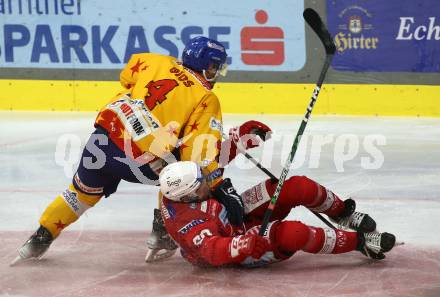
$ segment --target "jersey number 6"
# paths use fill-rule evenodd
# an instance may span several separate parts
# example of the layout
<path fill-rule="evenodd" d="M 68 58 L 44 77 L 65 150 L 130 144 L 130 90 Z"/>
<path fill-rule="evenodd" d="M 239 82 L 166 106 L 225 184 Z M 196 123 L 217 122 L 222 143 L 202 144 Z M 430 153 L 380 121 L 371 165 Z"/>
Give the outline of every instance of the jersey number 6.
<path fill-rule="evenodd" d="M 150 81 L 146 86 L 148 93 L 145 97 L 145 102 L 147 106 L 150 111 L 154 109 L 156 105 L 161 103 L 168 98 L 165 96 L 176 87 L 179 85 L 177 81 L 172 79 L 162 79 L 164 80 Z"/>

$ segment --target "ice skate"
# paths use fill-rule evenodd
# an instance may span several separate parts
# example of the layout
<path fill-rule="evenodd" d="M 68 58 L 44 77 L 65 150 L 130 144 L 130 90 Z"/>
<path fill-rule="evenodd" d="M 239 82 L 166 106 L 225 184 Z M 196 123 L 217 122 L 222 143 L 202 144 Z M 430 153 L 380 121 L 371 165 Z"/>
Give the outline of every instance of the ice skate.
<path fill-rule="evenodd" d="M 357 249 L 366 256 L 373 259 L 380 260 L 384 259 L 385 257 L 384 253 L 388 252 L 394 247 L 396 243 L 396 239 L 394 235 L 386 232 L 382 233 L 376 232 L 370 232 L 368 233 L 358 233 L 358 237 L 359 243 Z"/>
<path fill-rule="evenodd" d="M 362 233 L 371 232 L 375 231 L 376 227 L 376 222 L 368 214 L 357 212 L 355 211 L 356 207 L 356 202 L 352 199 L 348 199 L 344 201 L 345 207 L 344 211 L 340 216 L 336 217 L 332 217 L 330 218 L 333 222 L 337 224 L 342 228 L 348 228 Z"/>
<path fill-rule="evenodd" d="M 32 258 L 41 259 L 45 252 L 46 252 L 53 241 L 53 238 L 50 232 L 44 227 L 40 226 L 38 230 L 27 240 L 23 246 L 18 249 L 19 256 L 17 256 L 10 264 L 11 267 L 18 262 L 22 260 L 30 259 Z"/>
<path fill-rule="evenodd" d="M 145 260 L 147 262 L 153 262 L 162 260 L 170 257 L 174 255 L 176 251 L 178 246 L 176 244 L 167 232 L 164 226 L 164 223 L 162 219 L 161 214 L 159 209 L 154 209 L 154 216 L 152 232 L 147 240 L 147 252 Z"/>

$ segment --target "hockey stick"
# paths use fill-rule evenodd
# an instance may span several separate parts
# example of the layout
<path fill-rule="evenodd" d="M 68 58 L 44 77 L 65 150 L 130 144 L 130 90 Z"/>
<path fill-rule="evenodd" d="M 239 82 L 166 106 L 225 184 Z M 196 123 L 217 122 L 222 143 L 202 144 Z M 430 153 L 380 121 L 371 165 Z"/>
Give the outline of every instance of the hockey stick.
<path fill-rule="evenodd" d="M 278 179 L 267 169 L 253 157 L 248 153 L 246 152 L 244 148 L 240 148 L 237 144 L 237 150 L 241 153 L 255 165 L 261 170 L 268 175 L 271 179 L 272 180 L 278 182 Z M 324 223 L 329 227 L 333 229 L 336 229 L 336 227 L 324 217 L 319 213 L 317 213 L 309 209 L 314 215 L 315 215 Z M 400 246 L 405 244 L 405 242 L 401 241 L 396 241 L 394 246 Z M 227 140 L 228 139 L 228 135 L 226 135 L 222 130 L 222 135 L 225 140 Z M 368 254 L 368 251 L 365 252 Z"/>
<path fill-rule="evenodd" d="M 272 181 L 277 182 L 278 182 L 278 178 L 262 165 L 251 155 L 237 145 L 237 149 L 248 159 L 269 177 Z M 314 214 L 324 223 L 329 227 L 333 229 L 336 229 L 336 227 L 320 214 L 310 210 L 313 214 Z M 228 139 L 228 136 L 223 132 L 222 131 L 222 135 L 224 139 Z"/>
<path fill-rule="evenodd" d="M 326 58 L 317 83 L 303 119 L 293 143 L 289 156 L 284 166 L 275 191 L 265 212 L 259 235 L 263 236 L 266 232 L 267 227 L 276 203 L 288 173 L 298 147 L 299 142 L 303 134 L 320 91 L 322 85 L 336 49 L 331 36 L 317 12 L 310 8 L 307 8 L 303 13 L 303 17 L 308 24 L 318 36 L 324 46 L 326 53 Z"/>

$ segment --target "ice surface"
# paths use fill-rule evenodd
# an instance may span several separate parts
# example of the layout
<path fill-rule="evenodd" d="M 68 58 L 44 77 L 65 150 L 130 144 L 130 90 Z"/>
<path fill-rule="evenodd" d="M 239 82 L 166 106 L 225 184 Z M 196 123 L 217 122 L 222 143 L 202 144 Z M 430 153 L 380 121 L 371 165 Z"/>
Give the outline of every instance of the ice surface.
<path fill-rule="evenodd" d="M 63 160 L 71 158 L 75 160 L 93 128 L 94 113 L 46 113 L 0 112 L 0 237 L 0 296 L 251 296 L 440 296 L 440 239 L 437 228 L 440 224 L 440 120 L 427 118 L 363 117 L 341 117 L 327 116 L 313 117 L 308 125 L 291 174 L 306 175 L 330 188 L 343 197 L 353 196 L 357 201 L 359 210 L 367 212 L 376 219 L 379 228 L 396 234 L 405 245 L 394 249 L 382 263 L 372 263 L 358 253 L 332 256 L 299 253 L 287 261 L 260 269 L 202 269 L 193 267 L 177 255 L 168 261 L 151 265 L 143 262 L 145 251 L 144 243 L 151 227 L 152 212 L 157 203 L 155 187 L 125 183 L 121 183 L 117 193 L 102 201 L 66 230 L 55 242 L 43 260 L 27 262 L 11 268 L 7 265 L 16 255 L 16 250 L 38 226 L 38 219 L 47 204 L 67 186 L 74 166 L 60 167 Z M 268 123 L 275 131 L 273 139 L 262 148 L 249 151 L 276 175 L 280 173 L 301 120 L 298 116 L 234 115 L 223 118 L 227 127 L 238 124 L 248 119 L 257 119 Z M 257 168 L 249 169 L 251 163 L 239 157 L 226 171 L 238 189 L 243 190 L 266 178 Z M 293 210 L 289 218 L 301 220 L 311 225 L 323 226 L 321 222 L 303 207 Z M 67 155 L 60 154 L 64 138 L 74 145 L 66 148 Z M 381 166 L 367 166 L 369 161 L 376 161 Z"/>

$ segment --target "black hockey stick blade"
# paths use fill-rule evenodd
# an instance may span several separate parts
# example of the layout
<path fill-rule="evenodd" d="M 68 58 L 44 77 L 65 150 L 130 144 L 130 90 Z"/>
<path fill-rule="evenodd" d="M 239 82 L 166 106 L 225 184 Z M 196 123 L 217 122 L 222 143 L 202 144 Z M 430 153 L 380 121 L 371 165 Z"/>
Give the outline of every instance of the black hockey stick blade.
<path fill-rule="evenodd" d="M 336 47 L 330 34 L 325 25 L 316 11 L 311 8 L 304 9 L 303 15 L 304 19 L 318 36 L 323 44 L 327 55 L 332 55 L 336 52 Z"/>

